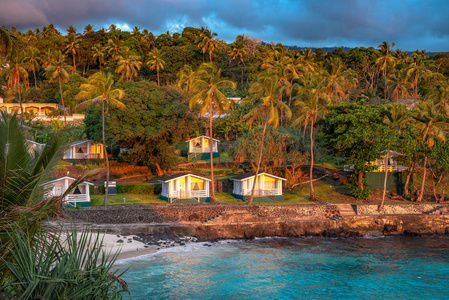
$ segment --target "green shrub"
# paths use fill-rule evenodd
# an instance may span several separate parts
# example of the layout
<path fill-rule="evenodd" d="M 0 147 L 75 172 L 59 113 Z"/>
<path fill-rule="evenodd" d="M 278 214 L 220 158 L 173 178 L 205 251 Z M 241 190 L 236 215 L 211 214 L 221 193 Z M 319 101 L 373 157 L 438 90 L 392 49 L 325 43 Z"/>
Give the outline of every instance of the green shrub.
<path fill-rule="evenodd" d="M 412 198 L 411 194 L 404 194 L 403 197 L 405 200 L 411 200 L 411 196 Z"/>

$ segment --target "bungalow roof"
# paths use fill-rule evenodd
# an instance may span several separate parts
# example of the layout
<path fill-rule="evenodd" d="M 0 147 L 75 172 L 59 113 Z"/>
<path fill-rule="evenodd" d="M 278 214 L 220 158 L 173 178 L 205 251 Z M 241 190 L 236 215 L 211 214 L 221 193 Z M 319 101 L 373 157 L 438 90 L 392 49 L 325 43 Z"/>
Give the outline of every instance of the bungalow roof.
<path fill-rule="evenodd" d="M 190 173 L 177 173 L 172 175 L 158 180 L 158 181 L 163 182 L 167 182 L 180 178 L 190 175 L 190 176 L 205 180 L 210 181 L 211 181 L 210 179 L 203 177 Z"/>
<path fill-rule="evenodd" d="M 246 173 L 237 175 L 229 180 L 238 181 L 242 181 L 249 178 L 254 177 L 255 177 L 255 172 L 248 172 Z M 267 175 L 265 176 L 271 177 L 282 180 L 286 181 L 286 179 L 270 174 L 266 173 L 259 173 L 258 176 L 263 175 Z"/>
<path fill-rule="evenodd" d="M 198 138 L 205 137 L 203 138 L 209 139 L 209 137 L 202 135 L 203 136 L 199 136 L 188 140 L 185 142 L 188 142 L 192 140 L 194 140 Z M 212 139 L 218 142 L 220 142 L 220 140 L 213 138 Z"/>

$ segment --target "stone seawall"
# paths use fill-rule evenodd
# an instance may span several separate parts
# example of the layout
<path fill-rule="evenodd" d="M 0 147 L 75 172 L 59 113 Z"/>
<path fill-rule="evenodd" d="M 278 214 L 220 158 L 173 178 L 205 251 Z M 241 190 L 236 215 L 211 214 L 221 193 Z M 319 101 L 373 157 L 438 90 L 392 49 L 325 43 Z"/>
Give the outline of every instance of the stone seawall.
<path fill-rule="evenodd" d="M 254 205 L 250 206 L 244 205 L 180 204 L 166 204 L 162 205 L 120 205 L 110 206 L 106 208 L 102 207 L 93 207 L 76 210 L 65 210 L 65 216 L 79 222 L 86 222 L 98 224 L 151 223 L 186 222 L 201 222 L 226 212 L 239 213 L 247 212 L 257 216 L 263 216 L 278 217 L 285 220 L 296 219 L 325 219 L 330 218 L 339 214 L 338 207 L 331 205 L 266 205 L 260 206 Z"/>
<path fill-rule="evenodd" d="M 180 235 L 195 236 L 200 240 L 249 238 L 270 236 L 291 237 L 314 235 L 329 236 L 329 232 L 346 235 L 371 234 L 381 234 L 387 231 L 393 234 L 401 233 L 416 234 L 436 234 L 449 233 L 449 215 L 448 206 L 436 205 L 387 205 L 381 212 L 377 212 L 377 206 L 365 205 L 275 205 L 258 206 L 197 204 L 182 205 L 134 205 L 103 208 L 93 208 L 78 210 L 66 210 L 66 217 L 81 223 L 87 222 L 104 231 L 119 234 L 146 234 L 170 232 Z"/>

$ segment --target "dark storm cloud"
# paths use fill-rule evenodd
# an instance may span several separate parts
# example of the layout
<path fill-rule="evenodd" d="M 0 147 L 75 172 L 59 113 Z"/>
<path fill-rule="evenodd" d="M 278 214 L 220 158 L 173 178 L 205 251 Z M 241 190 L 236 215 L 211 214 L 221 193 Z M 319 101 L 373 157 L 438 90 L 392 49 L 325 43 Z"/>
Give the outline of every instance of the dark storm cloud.
<path fill-rule="evenodd" d="M 337 46 L 341 45 L 356 46 L 376 46 L 384 40 L 395 42 L 400 48 L 411 50 L 418 48 L 436 51 L 449 51 L 449 1 L 435 0 L 420 1 L 412 0 L 322 0 L 318 1 L 306 0 L 229 0 L 223 1 L 201 0 L 75 0 L 2 0 L 0 12 L 0 24 L 25 29 L 39 27 L 53 23 L 64 30 L 70 23 L 80 30 L 87 24 L 93 24 L 96 29 L 107 27 L 112 23 L 147 28 L 157 34 L 166 31 L 182 30 L 182 26 L 206 26 L 218 33 L 220 38 L 231 41 L 239 34 L 246 33 L 254 37 L 259 37 L 264 40 L 306 46 Z"/>

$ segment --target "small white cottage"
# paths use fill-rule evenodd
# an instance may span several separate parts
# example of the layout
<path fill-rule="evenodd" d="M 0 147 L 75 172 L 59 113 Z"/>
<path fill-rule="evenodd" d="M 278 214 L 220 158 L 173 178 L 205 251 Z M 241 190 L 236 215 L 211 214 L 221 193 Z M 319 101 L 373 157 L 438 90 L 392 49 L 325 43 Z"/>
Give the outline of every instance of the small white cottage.
<path fill-rule="evenodd" d="M 161 198 L 171 203 L 178 202 L 176 203 L 191 202 L 207 202 L 210 200 L 209 191 L 209 185 L 210 179 L 196 175 L 187 173 L 178 173 L 160 180 L 159 180 L 162 184 Z"/>
<path fill-rule="evenodd" d="M 45 144 L 38 143 L 34 141 L 30 140 L 26 140 L 27 147 L 29 152 L 32 154 L 34 154 L 36 152 L 40 152 L 45 148 Z"/>
<path fill-rule="evenodd" d="M 86 207 L 91 205 L 89 186 L 94 184 L 86 181 L 83 181 L 64 198 L 65 205 L 69 207 L 71 206 L 74 207 L 79 206 Z M 65 176 L 48 182 L 44 184 L 44 187 L 47 191 L 47 196 L 51 197 L 63 195 L 68 189 L 77 179 L 67 176 Z"/>
<path fill-rule="evenodd" d="M 261 198 L 257 200 L 276 201 L 281 201 L 285 198 L 283 196 L 282 185 L 282 181 L 286 181 L 286 179 L 269 174 L 265 173 L 259 173 L 257 177 L 256 184 L 254 190 L 254 198 Z M 245 197 L 249 197 L 251 193 L 255 179 L 255 172 L 250 172 L 238 175 L 230 179 L 233 183 L 233 196 L 240 199 L 245 200 Z"/>
<path fill-rule="evenodd" d="M 200 136 L 186 141 L 188 144 L 188 153 L 189 157 L 195 156 L 193 157 L 201 156 L 200 160 L 201 159 L 206 159 L 210 158 L 210 149 L 209 140 L 210 138 L 206 136 Z M 216 139 L 212 139 L 212 147 L 213 157 L 218 157 L 218 144 L 220 141 Z"/>
<path fill-rule="evenodd" d="M 89 140 L 83 140 L 85 141 L 80 141 L 70 144 L 64 155 L 63 159 L 104 159 L 103 145 L 98 143 L 93 143 Z"/>

